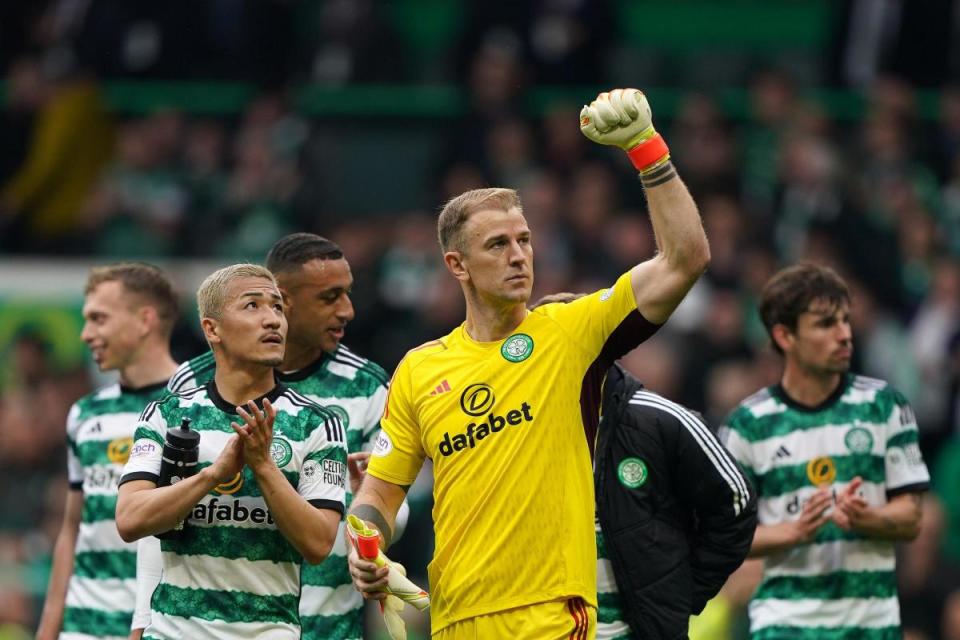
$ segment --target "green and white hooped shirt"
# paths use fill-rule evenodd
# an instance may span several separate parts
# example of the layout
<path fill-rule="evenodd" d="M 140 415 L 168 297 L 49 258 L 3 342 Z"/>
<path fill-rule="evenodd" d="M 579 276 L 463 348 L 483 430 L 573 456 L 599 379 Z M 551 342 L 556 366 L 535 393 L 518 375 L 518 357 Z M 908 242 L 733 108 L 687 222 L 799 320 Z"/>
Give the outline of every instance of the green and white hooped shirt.
<path fill-rule="evenodd" d="M 235 478 L 214 488 L 192 511 L 180 538 L 161 541 L 163 566 L 161 579 L 151 598 L 151 619 L 143 638 L 169 639 L 192 638 L 238 639 L 300 636 L 299 604 L 301 556 L 281 533 L 271 515 L 252 471 L 246 466 Z M 275 462 L 297 492 L 313 506 L 344 512 L 346 477 L 346 435 L 340 417 L 281 384 L 267 395 L 277 411 L 271 452 Z M 229 422 L 237 420 L 234 407 L 221 398 L 213 381 L 204 386 L 169 396 L 148 406 L 141 415 L 132 451 L 121 482 L 138 479 L 158 479 L 166 429 L 178 427 L 184 418 L 189 418 L 191 427 L 201 433 L 198 468 L 211 465 L 234 432 Z"/>
<path fill-rule="evenodd" d="M 387 396 L 388 376 L 380 366 L 340 344 L 333 353 L 324 354 L 313 363 L 297 371 L 278 375 L 282 383 L 338 415 L 345 427 L 348 453 L 372 450 L 380 429 L 380 422 Z M 303 640 L 361 640 L 363 636 L 364 601 L 353 585 L 348 572 L 346 557 L 345 525 L 341 522 L 336 542 L 327 559 L 319 565 L 303 564 L 301 570 L 300 619 Z M 180 391 L 206 384 L 213 378 L 215 367 L 213 353 L 209 351 L 182 364 L 170 381 L 169 390 Z M 352 496 L 348 481 L 346 503 L 349 508 Z"/>
<path fill-rule="evenodd" d="M 882 380 L 848 374 L 834 395 L 817 408 L 806 408 L 792 401 L 778 385 L 764 389 L 743 401 L 729 416 L 723 429 L 727 447 L 751 478 L 758 494 L 758 516 L 760 525 L 772 525 L 799 518 L 804 503 L 822 485 L 839 492 L 857 475 L 864 479 L 860 494 L 872 506 L 880 506 L 898 494 L 926 490 L 930 479 L 920 451 L 915 414 L 904 397 Z M 893 542 L 870 538 L 854 531 L 844 531 L 830 521 L 817 532 L 812 542 L 766 558 L 763 579 L 749 607 L 753 640 L 784 638 L 890 640 L 901 638 Z"/>
<path fill-rule="evenodd" d="M 128 637 L 135 603 L 136 543 L 124 543 L 117 531 L 115 520 L 118 482 L 131 450 L 138 416 L 149 403 L 165 395 L 165 382 L 137 389 L 112 384 L 82 398 L 71 407 L 67 420 L 68 474 L 71 489 L 83 491 L 83 507 L 74 556 L 74 570 L 68 582 L 61 639 L 72 640 Z"/>

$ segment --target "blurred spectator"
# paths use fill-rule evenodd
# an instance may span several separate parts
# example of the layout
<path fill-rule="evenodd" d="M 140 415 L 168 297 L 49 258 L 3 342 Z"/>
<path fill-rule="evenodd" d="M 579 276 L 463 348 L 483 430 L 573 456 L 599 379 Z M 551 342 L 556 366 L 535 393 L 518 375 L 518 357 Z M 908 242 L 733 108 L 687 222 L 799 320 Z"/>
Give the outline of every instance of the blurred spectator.
<path fill-rule="evenodd" d="M 787 133 L 791 117 L 797 105 L 796 89 L 791 80 L 785 73 L 770 69 L 762 71 L 753 78 L 750 84 L 750 118 L 740 136 L 742 148 L 741 173 L 743 195 L 750 209 L 760 216 L 769 217 L 773 200 L 783 136 Z"/>
<path fill-rule="evenodd" d="M 713 285 L 721 287 L 737 287 L 741 278 L 741 261 L 746 231 L 745 227 L 747 222 L 738 202 L 734 197 L 716 193 L 700 196 L 699 204 L 705 230 L 711 241 L 711 266 L 705 276 Z"/>
<path fill-rule="evenodd" d="M 672 156 L 679 165 L 684 167 L 684 179 L 694 196 L 709 192 L 733 191 L 737 181 L 738 168 L 736 140 L 714 101 L 701 93 L 691 93 L 684 97 L 669 135 Z"/>
<path fill-rule="evenodd" d="M 670 398 L 683 398 L 682 389 L 681 366 L 676 357 L 677 343 L 661 331 L 658 334 L 629 353 L 620 362 L 626 370 L 643 382 L 644 386 L 652 391 Z"/>
<path fill-rule="evenodd" d="M 950 380 L 945 373 L 950 371 L 950 342 L 960 329 L 960 267 L 956 261 L 944 259 L 937 264 L 928 296 L 921 305 L 910 326 L 910 346 L 919 368 L 921 384 L 915 403 L 921 435 L 936 442 L 946 434 L 948 426 L 942 422 L 946 414 Z"/>
<path fill-rule="evenodd" d="M 855 280 L 849 279 L 848 284 L 851 295 L 851 325 L 854 335 L 854 369 L 870 371 L 872 375 L 887 380 L 909 398 L 919 397 L 921 381 L 917 365 L 905 327 L 896 317 L 878 305 L 874 294 Z"/>
<path fill-rule="evenodd" d="M 826 228 L 835 227 L 844 205 L 839 183 L 838 160 L 834 151 L 825 140 L 813 137 L 793 136 L 785 141 L 780 160 L 780 170 L 781 184 L 776 207 L 774 234 L 780 256 L 788 262 L 797 261 L 805 251 L 809 232 L 812 227 Z"/>
<path fill-rule="evenodd" d="M 708 370 L 705 386 L 704 414 L 707 424 L 715 429 L 743 398 L 751 394 L 758 386 L 763 384 L 755 369 L 753 363 L 748 360 L 728 359 L 711 365 Z"/>
<path fill-rule="evenodd" d="M 586 138 L 574 127 L 569 124 L 578 120 L 580 108 L 575 106 L 561 103 L 553 103 L 544 113 L 541 132 L 542 144 L 541 151 L 545 168 L 562 177 L 568 177 L 585 159 L 592 150 L 587 144 Z"/>
<path fill-rule="evenodd" d="M 940 547 L 944 532 L 944 512 L 938 499 L 930 494 L 924 498 L 920 535 L 911 543 L 902 545 L 898 550 L 898 587 L 901 600 L 901 611 L 905 633 L 923 634 L 923 637 L 937 637 L 939 623 L 943 616 L 943 605 L 945 598 L 952 589 L 957 577 L 949 566 L 942 563 Z"/>
<path fill-rule="evenodd" d="M 583 165 L 573 174 L 566 201 L 568 232 L 572 242 L 572 258 L 574 263 L 578 265 L 580 277 L 605 279 L 610 274 L 610 264 L 609 255 L 603 243 L 605 230 L 612 214 L 618 208 L 617 187 L 615 177 L 605 165 L 596 161 Z"/>
<path fill-rule="evenodd" d="M 512 117 L 498 121 L 488 128 L 485 153 L 488 168 L 487 172 L 494 184 L 502 185 L 509 188 L 520 189 L 534 179 L 539 169 L 534 153 L 532 132 L 525 122 L 518 118 Z"/>
<path fill-rule="evenodd" d="M 683 351 L 686 355 L 683 370 L 685 372 L 683 389 L 680 396 L 674 396 L 681 402 L 697 407 L 706 407 L 708 379 L 712 367 L 732 361 L 750 360 L 752 352 L 744 339 L 743 312 L 738 293 L 731 289 L 717 289 L 712 294 L 706 316 L 700 328 L 684 340 Z"/>
<path fill-rule="evenodd" d="M 33 111 L 37 114 L 28 152 L 20 169 L 0 190 L 0 227 L 3 247 L 8 251 L 75 252 L 83 246 L 77 243 L 80 208 L 109 158 L 112 148 L 112 129 L 98 87 L 93 80 L 72 69 L 44 67 L 37 58 L 23 58 L 12 66 L 9 76 L 9 101 L 14 107 Z"/>
<path fill-rule="evenodd" d="M 226 185 L 221 222 L 223 236 L 217 244 L 217 254 L 237 259 L 246 259 L 265 254 L 276 238 L 293 231 L 299 219 L 296 199 L 303 184 L 300 163 L 300 155 L 309 135 L 309 127 L 305 121 L 291 112 L 283 95 L 267 94 L 255 100 L 248 108 L 236 139 L 234 150 L 234 167 Z"/>
<path fill-rule="evenodd" d="M 99 254 L 113 257 L 160 256 L 178 253 L 176 242 L 184 222 L 188 204 L 188 194 L 176 164 L 182 126 L 181 116 L 173 112 L 162 112 L 145 119 L 125 123 L 119 130 L 117 158 L 106 172 L 85 208 L 85 224 L 92 230 L 96 230 L 96 249 Z"/>
<path fill-rule="evenodd" d="M 520 188 L 539 266 L 535 297 L 560 290 L 596 290 L 634 263 L 632 257 L 656 252 L 640 185 L 626 162 L 586 145 L 576 125 L 580 104 L 610 72 L 626 78 L 643 75 L 625 50 L 627 3 L 539 0 L 504 8 L 474 1 L 214 0 L 194 6 L 91 0 L 0 4 L 0 67 L 9 76 L 0 131 L 0 247 L 5 253 L 181 256 L 212 260 L 257 258 L 283 232 L 309 229 L 336 239 L 351 256 L 357 317 L 351 334 L 358 351 L 376 355 L 390 369 L 409 348 L 459 323 L 461 298 L 437 272 L 434 210 L 446 199 L 473 188 L 499 183 Z M 641 54 L 664 84 L 656 95 L 657 123 L 699 204 L 714 256 L 711 266 L 661 333 L 627 360 L 647 386 L 718 419 L 749 390 L 777 381 L 780 369 L 754 307 L 760 287 L 778 267 L 803 257 L 838 264 L 852 277 L 856 368 L 900 387 L 919 412 L 924 450 L 932 461 L 942 440 L 943 464 L 935 491 L 943 506 L 943 566 L 960 562 L 955 437 L 960 419 L 960 86 L 925 94 L 923 77 L 942 77 L 947 57 L 922 70 L 915 64 L 941 50 L 949 20 L 922 25 L 934 48 L 914 51 L 903 48 L 921 16 L 945 16 L 946 0 L 927 6 L 865 0 L 844 3 L 849 28 L 843 72 L 863 90 L 850 94 L 823 92 L 795 81 L 804 75 L 769 66 L 779 53 L 737 54 L 758 64 L 739 89 L 706 94 L 687 81 L 704 54 L 680 42 Z M 24 442 L 25 428 L 52 460 L 61 454 L 62 397 L 83 395 L 86 376 L 58 372 L 41 337 L 24 334 L 11 342 L 0 402 L 0 480 L 38 499 L 30 508 L 4 516 L 17 533 L 0 534 L 0 557 L 18 572 L 27 564 L 42 578 L 46 512 L 56 509 L 57 478 L 18 460 L 6 442 Z M 104 93 L 90 78 L 69 71 L 71 52 L 107 77 L 215 80 L 197 91 L 223 92 L 223 80 L 255 80 L 254 99 L 240 107 L 125 106 L 114 143 L 104 95 L 123 105 L 114 83 Z M 441 117 L 412 122 L 417 107 L 370 104 L 371 112 L 347 116 L 340 111 L 348 98 L 366 97 L 364 83 L 399 83 L 399 93 L 436 80 L 451 82 L 438 90 Z M 918 608 L 931 623 L 908 629 L 929 638 L 960 636 L 960 597 L 943 609 Z M 923 590 L 944 577 L 910 561 L 913 600 L 945 598 L 946 591 Z M 1 592 L 0 621 L 29 626 L 30 607 Z M 381 194 L 386 206 L 353 209 L 357 184 Z M 187 328 L 178 353 L 191 356 L 202 342 Z M 343 165 L 361 176 L 348 184 L 329 170 Z M 427 176 L 419 193 L 406 183 L 421 170 Z M 22 497 L 3 494 L 0 503 L 13 509 Z M 385 157 L 363 169 L 371 148 Z M 417 195 L 393 207 L 392 198 L 408 191 Z M 320 83 L 306 93 L 289 82 Z M 393 162 L 403 175 L 376 168 Z M 930 562 L 916 546 L 906 553 Z M 423 149 L 405 153 L 411 138 Z"/>
<path fill-rule="evenodd" d="M 534 0 L 529 2 L 518 4 L 508 11 L 495 4 L 471 1 L 471 11 L 468 21 L 474 33 L 465 39 L 464 46 L 468 52 L 475 52 L 490 33 L 497 32 L 508 34 L 521 46 L 529 65 L 533 81 L 542 84 L 565 83 L 604 83 L 605 41 L 614 28 L 611 3 L 606 0 Z"/>
<path fill-rule="evenodd" d="M 942 227 L 942 239 L 945 249 L 953 255 L 960 255 L 960 153 L 953 156 L 953 160 L 950 166 L 951 172 L 942 192 L 943 212 L 941 223 Z"/>
<path fill-rule="evenodd" d="M 187 196 L 190 233 L 182 235 L 178 248 L 191 254 L 201 254 L 205 252 L 210 238 L 215 236 L 220 230 L 220 216 L 229 178 L 225 165 L 227 134 L 224 126 L 218 121 L 210 119 L 192 122 L 187 127 L 182 154 L 182 180 Z"/>
<path fill-rule="evenodd" d="M 47 339 L 42 332 L 28 328 L 21 332 L 12 350 L 11 376 L 0 393 L 0 486 L 6 489 L 0 492 L 0 586 L 0 638 L 18 639 L 31 636 L 26 633 L 35 623 L 46 587 L 50 551 L 59 528 L 67 482 L 63 472 L 65 454 L 64 429 L 68 409 L 74 398 L 89 391 L 89 381 L 84 371 L 58 372 L 52 361 Z"/>
<path fill-rule="evenodd" d="M 395 31 L 383 15 L 386 4 L 369 0 L 311 0 L 302 4 L 298 25 L 309 77 L 322 84 L 339 86 L 354 82 L 374 82 L 395 81 L 404 76 L 404 51 Z"/>
<path fill-rule="evenodd" d="M 0 382 L 0 391 L 9 391 L 35 388 L 52 375 L 51 347 L 41 329 L 27 325 L 20 328 L 12 338 L 7 355 L 3 378 Z"/>

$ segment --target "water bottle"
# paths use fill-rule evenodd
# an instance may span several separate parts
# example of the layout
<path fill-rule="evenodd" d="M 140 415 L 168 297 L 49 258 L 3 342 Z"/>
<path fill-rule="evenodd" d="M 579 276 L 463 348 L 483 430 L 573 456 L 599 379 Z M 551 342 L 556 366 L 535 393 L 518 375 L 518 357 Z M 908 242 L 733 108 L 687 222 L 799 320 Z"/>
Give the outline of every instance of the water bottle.
<path fill-rule="evenodd" d="M 190 429 L 190 419 L 185 417 L 179 428 L 168 429 L 162 453 L 162 457 L 158 487 L 169 486 L 192 476 L 196 473 L 199 454 L 200 433 Z M 184 529 L 184 521 L 180 521 L 173 529 L 159 534 L 155 537 L 162 539 L 177 539 Z"/>

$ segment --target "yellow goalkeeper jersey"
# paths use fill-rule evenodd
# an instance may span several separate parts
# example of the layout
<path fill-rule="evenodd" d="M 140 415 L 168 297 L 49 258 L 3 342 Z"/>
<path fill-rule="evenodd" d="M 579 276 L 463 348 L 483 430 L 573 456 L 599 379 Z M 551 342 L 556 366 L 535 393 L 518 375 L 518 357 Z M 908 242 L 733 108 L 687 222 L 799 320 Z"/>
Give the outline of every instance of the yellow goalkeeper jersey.
<path fill-rule="evenodd" d="M 380 435 L 367 471 L 373 476 L 398 485 L 412 485 L 426 457 L 433 460 L 434 492 L 435 553 L 429 568 L 433 633 L 458 620 L 541 602 L 577 596 L 596 606 L 596 556 L 592 470 L 585 423 L 599 412 L 597 393 L 585 393 L 585 382 L 613 341 L 621 339 L 636 306 L 628 272 L 611 287 L 567 304 L 549 304 L 532 311 L 508 338 L 487 344 L 471 339 L 462 325 L 444 337 L 411 350 L 397 368 L 390 389 Z"/>

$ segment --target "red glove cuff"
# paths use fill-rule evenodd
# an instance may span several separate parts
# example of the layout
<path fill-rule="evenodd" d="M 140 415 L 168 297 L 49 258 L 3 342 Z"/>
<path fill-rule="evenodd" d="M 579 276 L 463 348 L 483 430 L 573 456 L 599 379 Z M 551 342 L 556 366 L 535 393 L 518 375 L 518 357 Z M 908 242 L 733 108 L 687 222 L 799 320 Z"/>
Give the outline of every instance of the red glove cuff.
<path fill-rule="evenodd" d="M 627 151 L 627 154 L 635 168 L 642 173 L 665 158 L 669 156 L 669 150 L 665 141 L 659 133 L 655 133 L 652 137 L 639 144 Z"/>

